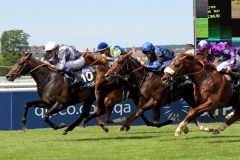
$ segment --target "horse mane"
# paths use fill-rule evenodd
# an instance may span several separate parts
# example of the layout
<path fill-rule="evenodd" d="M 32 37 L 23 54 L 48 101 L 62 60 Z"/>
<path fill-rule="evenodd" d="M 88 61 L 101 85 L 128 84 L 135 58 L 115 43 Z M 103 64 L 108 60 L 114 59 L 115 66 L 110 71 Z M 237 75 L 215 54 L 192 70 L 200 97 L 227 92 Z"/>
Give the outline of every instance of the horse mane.
<path fill-rule="evenodd" d="M 206 68 L 210 70 L 215 70 L 216 68 L 213 64 L 209 63 L 203 56 L 195 56 L 195 59 L 200 62 L 200 61 L 204 63 L 205 67 Z"/>
<path fill-rule="evenodd" d="M 132 56 L 131 57 L 138 65 L 142 66 L 142 65 L 137 59 Z"/>

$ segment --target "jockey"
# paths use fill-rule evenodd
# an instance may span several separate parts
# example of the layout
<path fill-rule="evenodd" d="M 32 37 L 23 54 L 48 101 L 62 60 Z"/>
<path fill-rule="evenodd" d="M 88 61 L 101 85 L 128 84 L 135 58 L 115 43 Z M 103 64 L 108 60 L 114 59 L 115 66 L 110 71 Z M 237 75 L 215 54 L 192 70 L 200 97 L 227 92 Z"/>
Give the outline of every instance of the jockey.
<path fill-rule="evenodd" d="M 79 69 L 84 65 L 85 61 L 80 52 L 73 48 L 69 46 L 65 45 L 60 45 L 55 42 L 49 41 L 45 46 L 45 48 L 46 54 L 43 62 L 53 68 L 57 70 L 62 71 L 72 78 L 71 83 L 73 85 L 83 81 L 78 77 L 73 71 L 73 69 Z"/>
<path fill-rule="evenodd" d="M 115 61 L 120 55 L 125 54 L 126 54 L 126 50 L 125 52 L 121 47 L 116 45 L 110 46 L 105 42 L 102 42 L 98 44 L 97 51 L 95 52 L 100 52 L 101 55 L 111 61 Z"/>
<path fill-rule="evenodd" d="M 157 70 L 161 69 L 164 63 L 164 62 L 172 60 L 175 56 L 175 53 L 171 50 L 168 49 L 164 47 L 155 47 L 152 43 L 148 42 L 147 42 L 142 45 L 141 49 L 144 55 L 145 54 L 147 56 L 148 60 L 147 65 L 146 67 L 152 70 Z"/>
<path fill-rule="evenodd" d="M 209 43 L 205 40 L 201 40 L 198 45 L 197 50 L 197 52 L 201 52 L 202 54 L 206 56 L 206 59 L 214 64 L 217 64 L 218 62 L 217 69 L 219 71 L 220 71 L 224 69 L 227 69 L 227 71 L 231 71 L 234 67 L 238 67 L 240 64 L 240 58 L 238 54 L 236 49 L 224 43 L 212 44 L 214 43 Z"/>

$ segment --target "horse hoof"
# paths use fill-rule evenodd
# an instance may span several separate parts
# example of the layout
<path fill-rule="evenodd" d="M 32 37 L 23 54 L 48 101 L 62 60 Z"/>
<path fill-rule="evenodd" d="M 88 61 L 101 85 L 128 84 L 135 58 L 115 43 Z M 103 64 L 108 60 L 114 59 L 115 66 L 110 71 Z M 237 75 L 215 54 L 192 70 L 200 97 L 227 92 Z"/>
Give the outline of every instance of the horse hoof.
<path fill-rule="evenodd" d="M 122 126 L 121 126 L 118 131 L 120 131 L 118 132 L 124 131 L 125 128 Z"/>
<path fill-rule="evenodd" d="M 60 134 L 63 135 L 67 135 L 67 132 L 69 132 L 65 130 Z"/>
<path fill-rule="evenodd" d="M 181 131 L 176 131 L 175 134 L 176 137 L 179 137 L 181 135 Z"/>
<path fill-rule="evenodd" d="M 187 134 L 189 130 L 187 126 L 182 129 L 182 131 L 185 133 L 183 134 Z"/>
<path fill-rule="evenodd" d="M 62 123 L 60 123 L 60 124 L 56 126 L 56 129 L 60 129 L 66 127 L 66 124 Z"/>
<path fill-rule="evenodd" d="M 125 131 L 129 131 L 130 130 L 130 126 L 125 126 Z"/>
<path fill-rule="evenodd" d="M 26 127 L 22 127 L 21 131 L 22 130 L 24 132 L 28 131 L 27 130 L 27 128 Z"/>
<path fill-rule="evenodd" d="M 104 127 L 103 129 L 107 134 L 109 131 L 108 127 Z"/>
<path fill-rule="evenodd" d="M 215 129 L 213 129 L 212 133 L 215 135 L 219 134 L 221 132 L 219 130 Z"/>

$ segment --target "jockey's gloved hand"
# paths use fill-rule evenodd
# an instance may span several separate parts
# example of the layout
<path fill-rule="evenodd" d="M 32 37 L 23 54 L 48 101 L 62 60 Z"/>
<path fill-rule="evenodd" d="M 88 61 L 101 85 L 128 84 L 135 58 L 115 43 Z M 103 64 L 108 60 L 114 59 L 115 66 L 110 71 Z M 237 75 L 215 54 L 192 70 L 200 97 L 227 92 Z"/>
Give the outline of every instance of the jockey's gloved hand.
<path fill-rule="evenodd" d="M 220 70 L 219 73 L 225 74 L 229 74 L 227 68 L 224 68 Z"/>

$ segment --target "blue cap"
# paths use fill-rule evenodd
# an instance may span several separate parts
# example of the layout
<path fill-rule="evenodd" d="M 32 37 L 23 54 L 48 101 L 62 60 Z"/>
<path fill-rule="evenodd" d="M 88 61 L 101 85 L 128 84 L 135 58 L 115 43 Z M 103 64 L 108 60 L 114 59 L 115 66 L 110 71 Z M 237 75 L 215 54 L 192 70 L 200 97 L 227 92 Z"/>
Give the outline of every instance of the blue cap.
<path fill-rule="evenodd" d="M 142 51 L 145 52 L 152 52 L 156 49 L 155 48 L 152 43 L 148 42 L 147 42 L 143 44 L 141 48 Z"/>
<path fill-rule="evenodd" d="M 99 43 L 97 48 L 97 52 L 99 52 L 108 48 L 109 48 L 108 44 L 106 42 L 102 42 L 100 43 Z"/>

